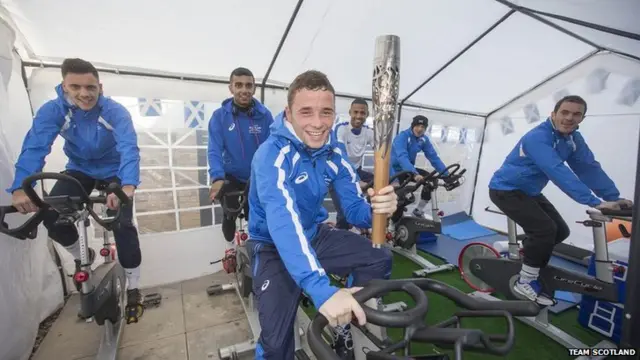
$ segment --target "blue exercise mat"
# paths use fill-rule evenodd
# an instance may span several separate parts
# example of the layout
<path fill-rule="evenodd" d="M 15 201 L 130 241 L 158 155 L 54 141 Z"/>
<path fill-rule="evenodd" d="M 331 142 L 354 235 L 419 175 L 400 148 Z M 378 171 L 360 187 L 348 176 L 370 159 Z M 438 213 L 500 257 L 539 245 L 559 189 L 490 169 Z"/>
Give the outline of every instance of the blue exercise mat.
<path fill-rule="evenodd" d="M 497 234 L 496 232 L 488 229 L 475 222 L 472 218 L 464 221 L 457 223 L 449 225 L 444 225 L 442 230 L 442 234 L 459 241 L 465 241 L 478 238 Z"/>

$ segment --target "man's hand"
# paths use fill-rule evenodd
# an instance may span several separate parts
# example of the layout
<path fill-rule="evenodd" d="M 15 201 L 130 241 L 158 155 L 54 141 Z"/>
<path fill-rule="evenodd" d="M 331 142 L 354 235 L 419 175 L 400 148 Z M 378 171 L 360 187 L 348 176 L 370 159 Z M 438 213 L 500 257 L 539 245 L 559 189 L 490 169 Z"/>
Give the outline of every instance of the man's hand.
<path fill-rule="evenodd" d="M 388 185 L 381 189 L 377 195 L 376 194 L 372 187 L 368 189 L 368 194 L 371 200 L 371 206 L 374 213 L 391 215 L 396 211 L 398 202 L 396 193 L 393 185 Z"/>
<path fill-rule="evenodd" d="M 622 198 L 621 198 L 615 202 L 622 208 L 632 208 L 633 206 L 633 201 Z"/>
<path fill-rule="evenodd" d="M 421 175 L 418 174 L 414 175 L 414 180 L 415 182 L 419 182 L 423 180 L 425 178 Z"/>
<path fill-rule="evenodd" d="M 619 210 L 621 209 L 619 204 L 616 202 L 610 202 L 604 201 L 595 207 L 595 208 L 599 210 L 607 209 L 610 210 Z"/>
<path fill-rule="evenodd" d="M 111 210 L 116 210 L 119 208 L 120 204 L 120 200 L 117 196 L 116 194 L 112 193 L 107 196 L 106 203 L 107 208 Z M 125 185 L 122 189 L 126 196 L 131 199 L 133 198 L 135 190 L 135 187 L 131 185 Z"/>
<path fill-rule="evenodd" d="M 22 189 L 17 189 L 12 194 L 12 204 L 20 213 L 25 214 L 38 211 L 36 206 Z"/>
<path fill-rule="evenodd" d="M 209 194 L 210 198 L 211 203 L 212 202 L 214 201 L 217 194 L 220 190 L 224 183 L 224 180 L 218 180 L 214 182 L 213 182 L 211 186 Z"/>
<path fill-rule="evenodd" d="M 363 181 L 359 181 L 359 185 L 361 189 L 364 189 L 368 184 L 368 183 Z"/>
<path fill-rule="evenodd" d="M 321 306 L 318 310 L 328 320 L 329 324 L 333 327 L 340 325 L 343 326 L 349 324 L 352 319 L 352 315 L 355 315 L 358 320 L 358 324 L 362 326 L 366 324 L 366 316 L 360 304 L 353 298 L 352 294 L 362 289 L 358 287 L 354 287 L 352 288 L 341 288 Z"/>

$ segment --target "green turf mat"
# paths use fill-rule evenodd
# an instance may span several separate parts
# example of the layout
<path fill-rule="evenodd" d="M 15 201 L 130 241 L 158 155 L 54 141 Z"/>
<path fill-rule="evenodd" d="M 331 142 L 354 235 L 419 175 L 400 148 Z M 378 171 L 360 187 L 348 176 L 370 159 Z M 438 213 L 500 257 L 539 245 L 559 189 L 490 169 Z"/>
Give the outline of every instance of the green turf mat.
<path fill-rule="evenodd" d="M 543 334 L 519 321 L 515 320 L 516 343 L 509 355 L 500 358 L 519 360 L 552 360 L 571 359 L 565 348 Z M 587 344 L 591 346 L 604 339 L 601 335 L 586 329 L 577 322 L 578 311 L 573 308 L 558 315 L 550 314 L 549 317 L 552 324 Z M 429 311 L 427 315 L 427 323 L 434 324 L 449 318 L 459 309 L 453 302 L 437 294 L 429 294 Z M 503 333 L 507 330 L 504 319 L 484 319 L 463 319 L 462 327 L 482 329 L 487 333 Z M 464 292 L 469 293 L 473 291 L 461 278 L 457 270 L 432 274 L 431 278 L 444 282 Z M 413 271 L 419 269 L 416 264 L 401 256 L 395 254 L 392 278 L 411 278 Z M 413 343 L 412 348 L 412 355 L 442 353 L 451 353 L 449 350 L 435 348 L 434 345 Z M 408 294 L 394 293 L 384 297 L 384 303 L 391 303 L 403 300 L 409 307 L 414 306 Z M 492 355 L 468 352 L 463 355 L 466 360 L 486 359 L 499 358 Z M 402 337 L 402 329 L 389 329 L 387 334 L 396 341 Z M 419 253 L 434 264 L 442 264 L 442 260 L 424 253 Z M 304 310 L 311 317 L 315 316 L 315 309 L 309 307 Z"/>

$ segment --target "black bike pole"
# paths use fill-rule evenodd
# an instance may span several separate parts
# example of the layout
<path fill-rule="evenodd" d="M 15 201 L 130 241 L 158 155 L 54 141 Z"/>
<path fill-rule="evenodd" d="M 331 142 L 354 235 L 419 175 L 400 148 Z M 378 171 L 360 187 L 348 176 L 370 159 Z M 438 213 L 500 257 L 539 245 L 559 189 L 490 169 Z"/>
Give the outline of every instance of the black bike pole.
<path fill-rule="evenodd" d="M 622 336 L 620 344 L 620 348 L 632 348 L 640 352 L 640 214 L 640 140 L 639 138 L 636 172 L 634 202 L 631 240 L 628 262 L 626 285 L 626 297 L 624 307 Z M 637 359 L 637 353 L 636 356 L 627 356 L 626 359 Z"/>

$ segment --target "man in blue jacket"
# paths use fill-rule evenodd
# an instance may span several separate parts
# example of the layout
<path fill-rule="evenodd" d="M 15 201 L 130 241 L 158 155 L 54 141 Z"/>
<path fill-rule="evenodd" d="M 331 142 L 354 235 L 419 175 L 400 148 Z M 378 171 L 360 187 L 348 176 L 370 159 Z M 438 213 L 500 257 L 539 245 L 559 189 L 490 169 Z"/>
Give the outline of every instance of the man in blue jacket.
<path fill-rule="evenodd" d="M 262 330 L 256 350 L 256 359 L 292 360 L 294 356 L 293 326 L 301 290 L 308 295 L 316 307 L 338 331 L 336 337 L 337 351 L 344 356 L 351 355 L 352 344 L 347 326 L 354 314 L 362 325 L 366 321 L 363 311 L 352 295 L 358 288 L 339 288 L 331 285 L 328 274 L 353 275 L 353 285 L 360 286 L 373 279 L 390 277 L 392 256 L 387 248 L 374 248 L 369 240 L 352 232 L 337 229 L 322 223 L 329 217 L 322 203 L 330 186 L 335 188 L 347 220 L 359 228 L 372 228 L 372 213 L 392 214 L 397 206 L 397 199 L 392 186 L 384 187 L 376 196 L 370 188 L 371 206 L 366 200 L 358 183 L 357 175 L 335 140 L 331 130 L 335 116 L 335 93 L 331 84 L 323 72 L 307 71 L 295 78 L 288 91 L 288 104 L 283 117 L 276 118 L 270 138 L 257 150 L 252 164 L 250 194 L 249 240 L 247 244 L 252 259 L 253 279 L 253 291 L 257 299 L 260 323 Z"/>
<path fill-rule="evenodd" d="M 565 97 L 556 103 L 550 118 L 525 134 L 507 156 L 503 164 L 494 174 L 489 184 L 489 192 L 491 201 L 510 218 L 521 226 L 527 236 L 523 243 L 523 264 L 519 279 L 514 286 L 514 292 L 542 305 L 553 305 L 552 298 L 541 293 L 541 285 L 537 280 L 540 268 L 546 266 L 551 257 L 554 246 L 568 238 L 570 230 L 560 214 L 541 192 L 550 180 L 572 199 L 581 204 L 599 209 L 618 209 L 622 206 L 633 206 L 631 201 L 620 198 L 620 194 L 614 183 L 603 170 L 586 143 L 584 138 L 577 130 L 579 125 L 584 119 L 587 109 L 587 104 L 581 97 L 573 95 Z"/>
<path fill-rule="evenodd" d="M 31 128 L 25 137 L 15 168 L 16 172 L 13 184 L 6 190 L 12 194 L 12 204 L 22 213 L 35 212 L 37 208 L 21 188 L 23 180 L 30 175 L 42 171 L 46 156 L 50 153 L 52 145 L 58 134 L 65 139 L 64 151 L 68 158 L 65 173 L 77 179 L 88 194 L 93 191 L 97 181 L 119 182 L 127 195 L 131 198 L 140 182 L 140 160 L 137 137 L 130 114 L 124 106 L 103 95 L 98 72 L 92 64 L 80 59 L 65 59 L 61 67 L 63 82 L 56 87 L 58 97 L 45 103 L 36 113 Z M 113 230 L 119 261 L 126 272 L 129 304 L 142 304 L 142 296 L 138 289 L 141 255 L 137 230 L 132 221 L 132 206 L 121 206 L 120 226 Z M 76 259 L 80 258 L 77 228 L 72 225 L 56 225 L 57 213 L 51 210 L 43 221 L 50 237 L 68 250 Z M 57 181 L 49 193 L 50 196 L 68 195 L 79 196 L 77 187 L 65 181 Z M 120 206 L 118 199 L 113 193 L 107 197 L 107 206 L 112 212 Z M 92 263 L 96 253 L 90 248 L 89 256 Z"/>
<path fill-rule="evenodd" d="M 208 130 L 209 134 L 208 151 L 209 172 L 211 183 L 210 198 L 212 202 L 224 184 L 226 191 L 238 191 L 244 189 L 250 176 L 251 161 L 258 147 L 268 138 L 273 120 L 271 112 L 253 96 L 256 89 L 254 76 L 250 70 L 241 67 L 236 69 L 231 73 L 229 87 L 232 97 L 224 100 L 221 107 L 214 112 L 209 122 Z M 236 228 L 236 218 L 225 213 L 222 223 L 222 229 L 225 239 L 231 243 L 234 239 Z M 238 208 L 240 198 L 226 198 L 226 203 L 229 207 Z M 248 217 L 248 202 L 245 207 L 245 213 Z"/>
<path fill-rule="evenodd" d="M 392 146 L 390 174 L 392 176 L 397 173 L 407 171 L 415 174 L 414 179 L 418 181 L 422 180 L 428 173 L 426 170 L 415 167 L 415 161 L 418 153 L 422 151 L 435 170 L 447 176 L 446 167 L 428 138 L 425 134 L 428 124 L 428 118 L 422 115 L 417 115 L 412 120 L 410 128 L 401 132 L 394 138 Z M 417 217 L 422 217 L 424 213 L 424 209 L 431 198 L 431 194 L 427 187 L 423 187 L 420 200 L 412 214 Z M 444 178 L 445 182 L 448 179 Z"/>

